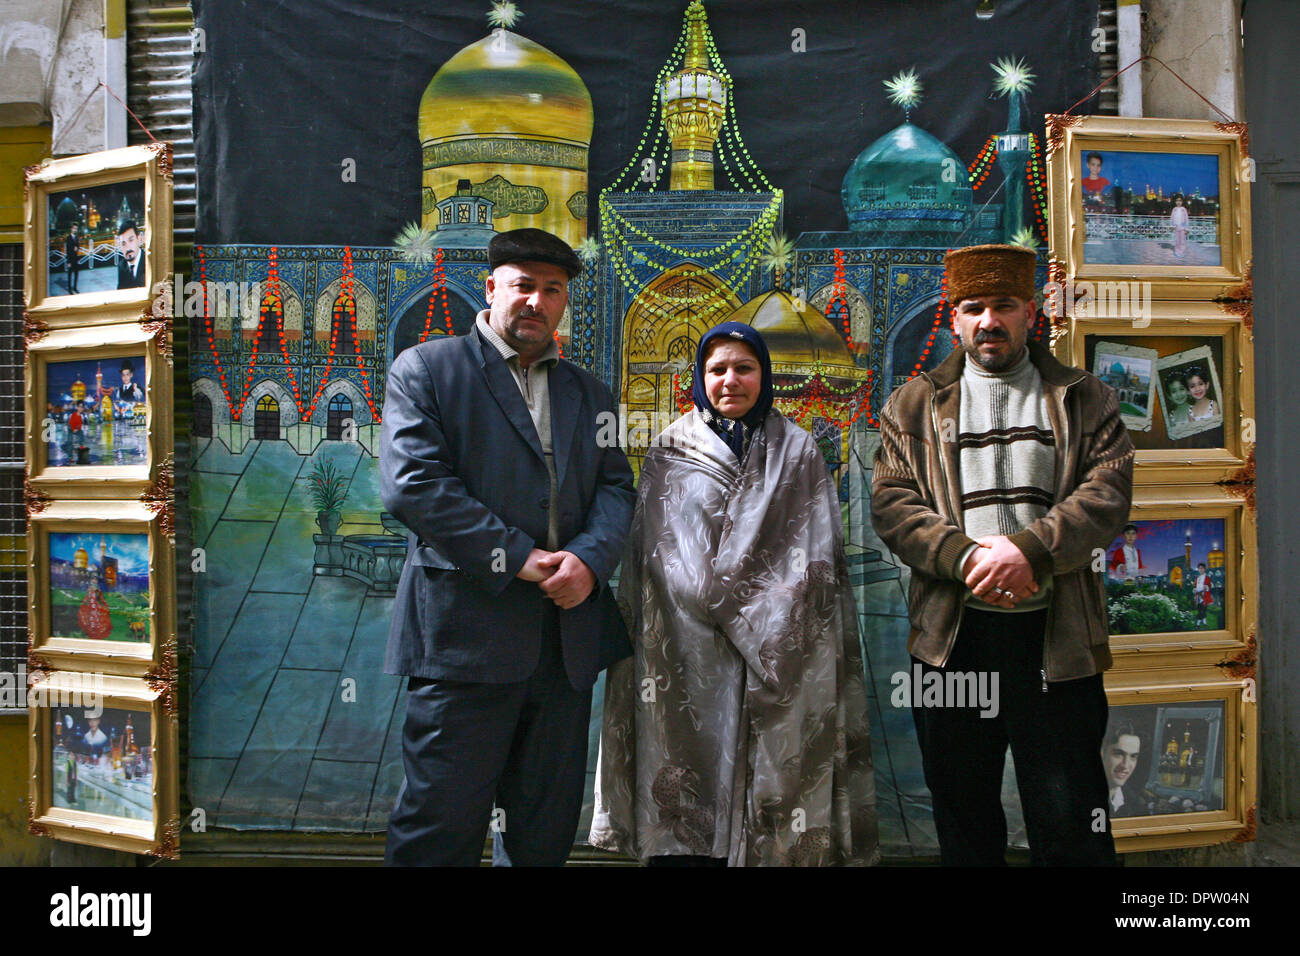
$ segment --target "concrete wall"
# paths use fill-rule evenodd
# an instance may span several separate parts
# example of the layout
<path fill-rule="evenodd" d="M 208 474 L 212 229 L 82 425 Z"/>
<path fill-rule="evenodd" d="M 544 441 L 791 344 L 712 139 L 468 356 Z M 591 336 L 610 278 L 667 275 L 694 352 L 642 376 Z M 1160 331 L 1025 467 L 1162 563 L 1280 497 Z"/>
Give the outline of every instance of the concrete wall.
<path fill-rule="evenodd" d="M 53 144 L 61 155 L 92 152 L 123 143 L 110 143 L 105 137 L 105 92 L 91 93 L 104 78 L 124 97 L 125 85 L 119 77 L 106 76 L 105 0 L 8 0 L 3 22 L 0 26 L 0 127 L 53 124 Z M 109 113 L 124 115 L 123 109 L 110 99 Z"/>
<path fill-rule="evenodd" d="M 1242 67 L 1241 0 L 1141 0 L 1143 19 L 1142 52 L 1160 59 L 1212 103 L 1235 120 L 1244 121 L 1245 104 Z M 1224 117 L 1217 113 L 1160 64 L 1146 61 L 1141 67 L 1143 79 L 1143 112 L 1145 116 L 1223 121 Z"/>
<path fill-rule="evenodd" d="M 104 10 L 103 0 L 71 0 L 69 16 L 60 40 L 51 82 L 50 109 L 53 122 L 53 142 L 58 155 L 70 155 L 96 151 L 106 148 L 103 100 L 106 95 L 101 89 L 77 116 L 77 112 L 100 81 L 105 77 Z M 119 89 L 117 94 L 125 99 L 125 89 Z"/>

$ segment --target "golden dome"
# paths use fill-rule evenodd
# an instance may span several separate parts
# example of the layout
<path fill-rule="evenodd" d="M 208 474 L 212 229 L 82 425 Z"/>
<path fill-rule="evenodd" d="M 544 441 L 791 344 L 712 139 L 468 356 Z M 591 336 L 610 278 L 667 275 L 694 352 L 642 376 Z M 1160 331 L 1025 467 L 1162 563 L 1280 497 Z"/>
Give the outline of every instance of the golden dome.
<path fill-rule="evenodd" d="M 769 349 L 774 375 L 809 376 L 819 366 L 823 377 L 863 381 L 868 372 L 856 366 L 846 344 L 828 320 L 816 307 L 804 301 L 802 309 L 797 309 L 789 293 L 777 290 L 753 298 L 730 316 L 728 320 L 743 322 L 752 326 L 762 335 Z"/>
<path fill-rule="evenodd" d="M 461 180 L 469 180 L 471 195 L 492 201 L 491 227 L 498 231 L 527 227 L 545 229 L 575 247 L 586 235 L 587 203 L 587 164 L 594 117 L 589 91 L 571 66 L 541 45 L 502 28 L 458 52 L 437 71 L 420 101 L 418 127 L 422 150 L 421 224 L 435 231 L 444 225 L 436 204 L 458 193 Z"/>
<path fill-rule="evenodd" d="M 85 569 L 88 565 L 88 552 L 83 548 L 78 547 L 74 552 L 73 563 L 74 568 L 79 569 Z"/>
<path fill-rule="evenodd" d="M 500 29 L 459 51 L 437 71 L 420 101 L 418 127 L 422 145 L 463 137 L 501 136 L 542 139 L 590 145 L 594 117 L 590 94 L 579 76 L 568 63 L 541 45 L 508 30 Z"/>

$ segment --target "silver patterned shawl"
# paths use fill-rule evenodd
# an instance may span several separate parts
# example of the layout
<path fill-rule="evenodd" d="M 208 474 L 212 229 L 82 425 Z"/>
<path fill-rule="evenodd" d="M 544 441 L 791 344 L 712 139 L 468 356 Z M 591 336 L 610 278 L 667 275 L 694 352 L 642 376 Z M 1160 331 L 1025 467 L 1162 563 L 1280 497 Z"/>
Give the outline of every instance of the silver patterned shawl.
<path fill-rule="evenodd" d="M 756 432 L 742 468 L 733 453 L 694 409 L 665 429 L 645 458 L 619 588 L 619 602 L 634 642 L 634 654 L 608 670 L 591 844 L 637 856 L 692 854 L 727 858 L 730 866 L 870 864 L 879 857 L 864 677 L 855 610 L 844 557 L 839 503 L 823 458 L 809 434 L 773 410 Z"/>

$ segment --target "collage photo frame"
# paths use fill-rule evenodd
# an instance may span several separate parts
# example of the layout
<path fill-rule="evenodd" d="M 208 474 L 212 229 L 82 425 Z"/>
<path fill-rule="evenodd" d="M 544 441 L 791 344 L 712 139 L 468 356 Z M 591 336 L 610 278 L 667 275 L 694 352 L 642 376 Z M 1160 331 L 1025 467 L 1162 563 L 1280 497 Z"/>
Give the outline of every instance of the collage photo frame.
<path fill-rule="evenodd" d="M 1255 420 L 1253 339 L 1247 326 L 1220 303 L 1153 302 L 1141 316 L 1128 309 L 1106 318 L 1076 318 L 1063 353 L 1071 364 L 1088 370 L 1116 389 L 1122 415 L 1135 449 L 1134 485 L 1231 481 L 1246 468 L 1253 455 Z"/>
<path fill-rule="evenodd" d="M 26 435 L 31 486 L 52 498 L 137 496 L 154 482 L 172 444 L 170 405 L 172 366 L 163 355 L 156 335 L 137 323 L 52 331 L 27 347 Z"/>
<path fill-rule="evenodd" d="M 173 613 L 169 571 L 174 560 L 172 543 L 162 531 L 160 515 L 139 502 L 112 501 L 86 502 L 59 501 L 32 517 L 29 538 L 29 608 L 32 651 L 57 666 L 93 665 L 99 668 L 142 676 L 150 667 L 160 667 Z"/>
<path fill-rule="evenodd" d="M 83 673 L 61 671 L 37 679 L 32 688 L 33 706 L 29 706 L 31 832 L 77 843 L 168 858 L 177 857 L 179 789 L 177 724 L 166 694 L 143 679 L 98 675 L 92 683 Z"/>
<path fill-rule="evenodd" d="M 1108 788 L 1110 825 L 1119 852 L 1166 849 L 1254 839 L 1256 820 L 1256 766 L 1258 746 L 1256 685 L 1253 677 L 1239 678 L 1203 668 L 1175 668 L 1153 683 L 1148 672 L 1108 671 L 1106 681 L 1110 710 L 1101 752 Z"/>
<path fill-rule="evenodd" d="M 155 288 L 170 278 L 172 259 L 172 193 L 170 144 L 148 144 L 46 161 L 27 170 L 25 197 L 24 302 L 30 316 L 50 328 L 108 324 L 149 311 Z"/>
<path fill-rule="evenodd" d="M 1251 257 L 1249 189 L 1254 167 L 1247 153 L 1239 124 L 1219 124 L 1212 121 L 1100 116 L 1049 116 L 1047 157 L 1050 216 L 1050 240 L 1053 256 L 1065 265 L 1064 279 L 1070 283 L 1130 280 L 1149 283 L 1155 300 L 1234 298 L 1249 279 Z"/>
<path fill-rule="evenodd" d="M 1255 516 L 1244 499 L 1217 485 L 1148 486 L 1136 490 L 1129 520 L 1105 549 L 1105 591 L 1112 652 L 1120 666 L 1156 667 L 1200 663 L 1214 665 L 1248 652 L 1256 627 L 1258 602 Z"/>

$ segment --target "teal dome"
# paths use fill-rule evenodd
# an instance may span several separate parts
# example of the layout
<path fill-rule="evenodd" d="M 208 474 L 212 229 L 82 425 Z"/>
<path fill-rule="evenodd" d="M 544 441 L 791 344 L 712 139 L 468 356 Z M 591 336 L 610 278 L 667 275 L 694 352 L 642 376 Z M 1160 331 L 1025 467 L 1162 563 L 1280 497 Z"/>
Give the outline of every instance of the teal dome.
<path fill-rule="evenodd" d="M 924 233 L 955 238 L 964 232 L 971 219 L 973 196 L 965 165 L 955 153 L 931 134 L 906 121 L 871 144 L 857 156 L 844 177 L 841 194 L 850 229 L 857 232 Z"/>

